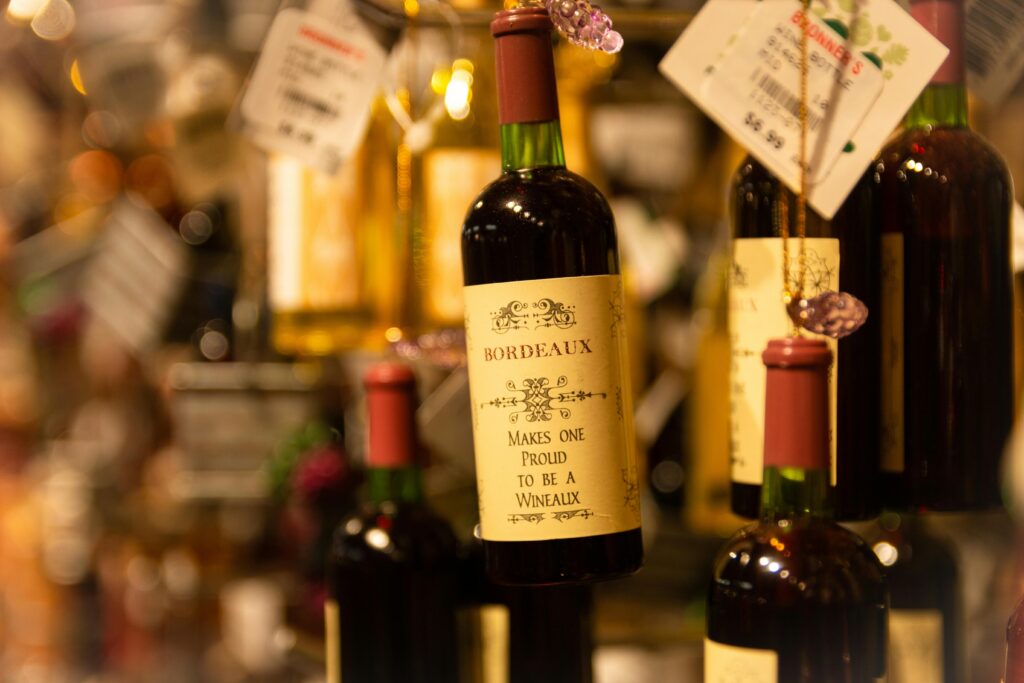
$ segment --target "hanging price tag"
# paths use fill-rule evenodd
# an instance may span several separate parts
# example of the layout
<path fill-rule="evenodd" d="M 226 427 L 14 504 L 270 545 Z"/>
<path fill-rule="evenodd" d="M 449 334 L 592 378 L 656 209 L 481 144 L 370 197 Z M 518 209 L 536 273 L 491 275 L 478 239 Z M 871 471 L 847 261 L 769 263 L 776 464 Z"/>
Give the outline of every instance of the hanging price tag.
<path fill-rule="evenodd" d="M 1019 0 L 965 0 L 965 18 L 966 60 L 968 85 L 973 92 L 990 104 L 997 105 L 1005 99 L 1024 73 L 1024 4 Z"/>
<path fill-rule="evenodd" d="M 945 58 L 948 50 L 892 0 L 859 0 L 855 3 L 813 0 L 806 19 L 798 0 L 709 0 L 659 65 L 662 72 L 723 128 L 793 190 L 799 190 L 798 127 L 800 30 L 808 30 L 809 100 L 808 158 L 810 165 L 808 201 L 825 219 L 833 216 L 880 148 Z"/>
<path fill-rule="evenodd" d="M 335 173 L 360 142 L 365 132 L 371 105 L 386 58 L 384 50 L 353 14 L 347 22 L 340 24 L 298 9 L 284 9 L 274 20 L 240 107 L 244 131 L 255 144 L 268 150 L 293 155 L 308 165 L 329 174 Z"/>
<path fill-rule="evenodd" d="M 808 184 L 814 185 L 828 172 L 857 127 L 882 91 L 883 79 L 880 68 L 861 53 L 852 50 L 840 33 L 813 14 L 806 14 L 792 2 L 767 1 L 759 3 L 725 57 L 714 66 L 699 90 L 709 110 L 745 147 L 772 161 L 766 164 L 788 185 L 799 186 L 800 163 L 799 146 L 800 124 L 800 49 L 801 31 L 806 31 L 808 38 L 807 148 Z"/>

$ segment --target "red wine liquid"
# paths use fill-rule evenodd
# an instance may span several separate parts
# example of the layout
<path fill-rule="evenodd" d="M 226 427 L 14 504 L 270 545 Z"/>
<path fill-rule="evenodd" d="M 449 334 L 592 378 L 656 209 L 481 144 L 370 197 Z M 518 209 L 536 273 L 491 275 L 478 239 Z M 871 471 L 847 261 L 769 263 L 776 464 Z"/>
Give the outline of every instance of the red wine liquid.
<path fill-rule="evenodd" d="M 588 181 L 562 167 L 548 167 L 506 173 L 485 189 L 466 216 L 462 236 L 463 277 L 466 286 L 524 280 L 615 274 L 619 272 L 614 221 L 606 200 Z M 488 574 L 497 582 L 512 584 L 552 584 L 607 579 L 634 573 L 642 564 L 641 531 L 637 530 L 579 538 L 513 542 L 483 541 Z"/>
<path fill-rule="evenodd" d="M 983 509 L 1000 506 L 999 463 L 1013 420 L 1013 362 L 1012 293 L 1009 234 L 1012 205 L 1012 183 L 1002 160 L 982 139 L 967 129 L 940 128 L 907 131 L 883 151 L 877 170 L 881 183 L 883 231 L 903 235 L 904 472 L 886 477 L 886 503 L 892 507 L 941 510 Z"/>
<path fill-rule="evenodd" d="M 458 683 L 456 620 L 456 541 L 447 523 L 418 504 L 385 504 L 349 518 L 338 528 L 329 557 L 327 577 L 329 596 L 339 605 L 341 680 L 364 683 Z"/>
<path fill-rule="evenodd" d="M 880 510 L 878 490 L 879 382 L 880 319 L 878 314 L 880 246 L 876 216 L 877 206 L 877 187 L 869 173 L 857 185 L 831 221 L 827 221 L 808 208 L 806 232 L 808 238 L 838 238 L 840 249 L 839 288 L 862 300 L 870 310 L 868 320 L 857 332 L 838 342 L 836 442 L 836 484 L 831 493 L 836 518 L 842 520 L 861 520 L 876 517 Z M 748 157 L 736 173 L 732 190 L 733 234 L 735 238 L 780 237 L 776 213 L 780 182 L 762 166 Z M 749 518 L 757 518 L 762 486 L 733 481 L 731 494 L 732 508 L 736 514 Z M 791 236 L 796 234 L 796 204 L 793 195 L 787 192 Z M 791 244 L 791 253 L 795 254 L 798 248 L 795 239 Z"/>
<path fill-rule="evenodd" d="M 887 618 L 888 599 L 883 571 L 875 556 L 859 537 L 840 527 L 818 520 L 790 520 L 787 527 L 771 522 L 755 524 L 737 534 L 716 559 L 708 604 L 708 638 L 719 643 L 748 648 L 775 650 L 778 655 L 778 681 L 788 683 L 872 683 L 886 674 Z"/>

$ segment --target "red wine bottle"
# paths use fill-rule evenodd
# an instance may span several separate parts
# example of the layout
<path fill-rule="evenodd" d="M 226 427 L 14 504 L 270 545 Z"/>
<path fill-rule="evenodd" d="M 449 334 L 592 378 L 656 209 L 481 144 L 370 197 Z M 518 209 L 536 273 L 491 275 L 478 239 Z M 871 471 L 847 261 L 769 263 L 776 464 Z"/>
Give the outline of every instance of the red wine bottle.
<path fill-rule="evenodd" d="M 858 536 L 831 521 L 829 500 L 828 389 L 827 375 L 832 355 L 825 341 L 802 338 L 771 340 L 762 356 L 767 370 L 764 463 L 760 520 L 736 534 L 716 558 L 708 598 L 705 682 L 714 683 L 748 679 L 774 683 L 870 683 L 886 674 L 888 595 L 882 568 L 873 552 Z"/>
<path fill-rule="evenodd" d="M 883 566 L 891 596 L 889 623 L 889 683 L 909 681 L 916 683 L 956 683 L 963 680 L 963 650 L 957 562 L 951 549 L 939 539 L 927 533 L 919 517 L 888 512 L 882 515 L 868 541 Z"/>
<path fill-rule="evenodd" d="M 326 611 L 328 683 L 358 681 L 362 683 L 455 682 L 458 678 L 456 619 L 457 543 L 448 523 L 430 511 L 423 502 L 414 423 L 415 385 L 413 373 L 403 364 L 387 363 L 374 366 L 366 375 L 369 442 L 367 460 L 370 501 L 365 509 L 343 521 L 335 534 L 328 561 L 328 601 Z"/>
<path fill-rule="evenodd" d="M 914 0 L 912 15 L 951 50 L 948 57 L 908 114 L 903 132 L 884 148 L 876 167 L 881 183 L 883 244 L 882 295 L 883 342 L 882 461 L 885 503 L 895 508 L 946 510 L 989 509 L 1000 505 L 999 462 L 1013 419 L 1012 277 L 1009 246 L 1013 183 L 998 152 L 968 128 L 964 81 L 963 8 L 959 0 Z"/>
<path fill-rule="evenodd" d="M 461 231 L 468 363 L 472 405 L 482 540 L 488 574 L 496 581 L 509 584 L 550 584 L 605 579 L 629 574 L 640 567 L 642 559 L 636 454 L 625 344 L 622 291 L 614 221 L 607 202 L 592 184 L 565 168 L 551 50 L 551 22 L 543 8 L 523 8 L 499 12 L 490 26 L 496 42 L 500 128 L 503 172 L 471 205 Z"/>
<path fill-rule="evenodd" d="M 872 173 L 865 174 L 830 222 L 808 209 L 806 225 L 807 273 L 803 288 L 808 297 L 829 289 L 851 293 L 865 303 L 871 313 L 863 327 L 845 339 L 829 342 L 835 358 L 830 377 L 830 394 L 834 410 L 830 417 L 832 470 L 830 476 L 835 518 L 842 520 L 862 520 L 876 517 L 880 509 L 877 484 L 879 470 L 878 433 L 880 326 L 877 314 L 880 241 L 876 225 L 877 190 Z M 779 202 L 782 196 L 787 203 L 790 235 L 796 235 L 796 200 L 767 169 L 748 156 L 735 173 L 732 189 L 733 265 L 730 280 L 731 398 L 732 510 L 739 515 L 756 519 L 760 500 L 764 436 L 764 372 L 758 353 L 769 339 L 786 335 L 792 327 L 781 301 L 782 258 Z M 792 276 L 797 274 L 798 241 L 790 241 Z"/>

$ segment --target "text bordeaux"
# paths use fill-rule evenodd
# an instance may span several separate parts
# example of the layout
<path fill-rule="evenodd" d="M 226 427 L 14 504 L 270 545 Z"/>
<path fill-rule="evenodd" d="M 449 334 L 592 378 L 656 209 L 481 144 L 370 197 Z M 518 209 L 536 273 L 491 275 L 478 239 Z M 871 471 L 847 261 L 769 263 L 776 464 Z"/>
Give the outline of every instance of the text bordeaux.
<path fill-rule="evenodd" d="M 490 347 L 484 347 L 484 361 L 518 360 L 587 354 L 593 353 L 590 339 L 571 340 Z"/>

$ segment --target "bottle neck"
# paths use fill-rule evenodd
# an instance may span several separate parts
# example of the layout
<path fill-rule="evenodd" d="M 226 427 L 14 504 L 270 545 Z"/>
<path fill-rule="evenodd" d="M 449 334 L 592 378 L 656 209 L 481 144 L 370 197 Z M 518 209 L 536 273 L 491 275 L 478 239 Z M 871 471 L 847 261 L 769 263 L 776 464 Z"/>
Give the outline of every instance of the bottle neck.
<path fill-rule="evenodd" d="M 559 119 L 549 121 L 525 123 L 508 123 L 500 126 L 502 161 L 502 171 L 506 172 L 543 167 L 565 167 L 565 161 Z"/>
<path fill-rule="evenodd" d="M 966 87 L 961 83 L 932 83 L 923 91 L 907 114 L 905 124 L 908 129 L 932 127 L 968 128 L 968 111 Z"/>
<path fill-rule="evenodd" d="M 419 466 L 409 466 L 397 468 L 371 467 L 367 469 L 367 479 L 370 499 L 373 504 L 378 505 L 389 502 L 396 503 L 418 503 L 423 501 L 422 480 Z"/>
<path fill-rule="evenodd" d="M 832 513 L 829 497 L 829 471 L 824 469 L 808 469 L 797 467 L 783 467 L 767 466 L 764 470 L 760 511 L 760 518 L 764 521 L 776 521 L 780 519 L 806 518 L 823 519 L 831 519 Z"/>

